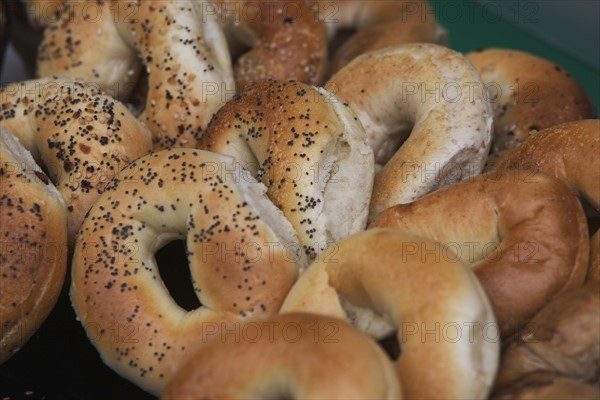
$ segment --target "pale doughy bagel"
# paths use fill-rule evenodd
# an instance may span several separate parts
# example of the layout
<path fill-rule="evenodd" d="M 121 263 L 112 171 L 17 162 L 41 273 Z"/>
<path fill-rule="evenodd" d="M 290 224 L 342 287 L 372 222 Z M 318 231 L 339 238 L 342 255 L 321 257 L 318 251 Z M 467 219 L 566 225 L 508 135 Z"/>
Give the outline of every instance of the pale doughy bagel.
<path fill-rule="evenodd" d="M 524 143 L 513 150 L 505 152 L 499 159 L 494 168 L 501 169 L 519 169 L 543 172 L 554 176 L 566 183 L 574 193 L 587 200 L 596 210 L 600 211 L 600 120 L 584 120 L 570 122 L 554 126 L 531 134 Z"/>
<path fill-rule="evenodd" d="M 195 147 L 197 139 L 214 114 L 235 92 L 231 62 L 224 35 L 214 15 L 206 14 L 206 1 L 181 0 L 175 1 L 165 0 L 117 2 L 113 1 L 88 0 L 69 4 L 58 20 L 46 29 L 38 60 L 40 72 L 44 75 L 74 76 L 99 86 L 118 97 L 127 95 L 137 74 L 137 67 L 130 62 L 138 55 L 147 69 L 149 86 L 145 110 L 142 118 L 152 132 L 156 150 L 171 147 Z M 87 14 L 96 9 L 101 17 L 92 20 Z"/>
<path fill-rule="evenodd" d="M 459 54 L 449 49 L 431 44 L 411 44 L 369 53 L 357 58 L 332 77 L 326 86 L 330 88 L 354 110 L 366 131 L 378 165 L 384 168 L 376 175 L 370 213 L 371 218 L 392 205 L 413 201 L 433 190 L 480 173 L 487 157 L 491 139 L 492 117 L 491 108 L 483 93 L 483 84 L 476 69 Z"/>
<path fill-rule="evenodd" d="M 239 334 L 217 335 L 205 346 L 191 356 L 178 370 L 165 391 L 163 399 L 276 399 L 283 398 L 306 399 L 402 399 L 402 394 L 392 363 L 374 341 L 340 320 L 314 314 L 295 313 L 277 316 L 272 318 L 236 326 Z"/>
<path fill-rule="evenodd" d="M 18 141 L 4 129 L 0 129 L 0 286 L 0 363 L 4 362 L 20 349 L 35 332 L 51 311 L 57 299 L 64 281 L 67 261 L 67 239 L 66 208 L 61 195 L 33 160 L 30 154 Z"/>
<path fill-rule="evenodd" d="M 469 53 L 465 56 L 479 70 L 489 92 L 490 100 L 494 110 L 494 137 L 491 154 L 496 155 L 507 149 L 517 146 L 524 141 L 532 130 L 540 130 L 569 121 L 593 118 L 595 113 L 593 105 L 583 89 L 569 73 L 559 66 L 547 60 L 521 51 L 502 49 L 488 49 Z"/>
<path fill-rule="evenodd" d="M 123 104 L 80 82 L 61 79 L 41 79 L 9 84 L 0 89 L 1 108 L 0 122 L 4 128 L 17 137 L 21 142 L 47 170 L 48 174 L 66 201 L 68 216 L 68 239 L 72 241 L 86 213 L 113 177 L 129 163 L 151 151 L 151 137 L 145 126 L 133 116 Z"/>
<path fill-rule="evenodd" d="M 268 81 L 250 87 L 220 110 L 211 122 L 201 143 L 201 148 L 235 157 L 237 161 L 268 187 L 268 195 L 290 221 L 298 233 L 302 245 L 307 255 L 313 259 L 331 243 L 365 228 L 373 177 L 373 154 L 367 143 L 364 131 L 351 110 L 327 91 L 304 84 L 291 82 L 287 83 Z"/>
<path fill-rule="evenodd" d="M 282 312 L 313 312 L 349 320 L 345 307 L 350 304 L 351 319 L 356 323 L 367 309 L 383 317 L 391 326 L 387 332 L 381 330 L 376 333 L 385 334 L 397 328 L 397 337 L 402 352 L 395 364 L 405 398 L 445 399 L 454 398 L 485 398 L 490 390 L 496 372 L 499 354 L 499 342 L 492 309 L 479 283 L 471 270 L 452 253 L 450 258 L 442 253 L 439 244 L 391 229 L 374 229 L 350 237 L 337 243 L 326 255 L 308 268 L 291 290 L 282 308 Z"/>
<path fill-rule="evenodd" d="M 234 68 L 236 83 L 238 91 L 243 91 L 245 87 L 255 82 L 271 79 L 284 81 L 293 80 L 315 85 L 323 83 L 327 66 L 327 33 L 324 23 L 320 21 L 315 11 L 310 7 L 309 0 L 209 0 L 216 10 L 212 11 L 217 13 L 225 31 L 229 33 L 229 42 L 240 41 L 239 46 L 252 48 L 237 59 Z"/>
<path fill-rule="evenodd" d="M 543 390 L 555 396 L 546 398 L 579 398 L 574 395 L 585 389 L 588 393 L 599 393 L 600 388 L 597 386 L 600 370 L 600 284 L 594 283 L 564 293 L 547 304 L 528 324 L 528 328 L 515 337 L 503 353 L 502 362 L 496 382 L 497 391 L 501 393 L 513 386 L 520 387 L 519 382 L 526 376 L 537 373 L 549 373 L 564 377 L 565 381 Z M 594 391 L 590 392 L 590 387 L 584 383 L 596 384 Z M 570 394 L 560 387 L 571 390 Z"/>
<path fill-rule="evenodd" d="M 330 36 L 334 36 L 338 32 L 345 30 L 357 31 L 335 51 L 330 69 L 333 74 L 358 56 L 368 52 L 409 43 L 436 43 L 445 45 L 447 41 L 447 33 L 437 22 L 432 9 L 425 0 L 386 0 L 380 1 L 346 0 L 314 0 L 319 17 L 327 24 Z"/>
<path fill-rule="evenodd" d="M 266 189 L 242 171 L 236 172 L 233 160 L 229 157 L 192 149 L 176 149 L 151 154 L 132 163 L 115 179 L 91 209 L 79 233 L 73 258 L 71 297 L 77 315 L 106 364 L 123 376 L 155 395 L 160 394 L 187 352 L 205 342 L 208 327 L 221 329 L 244 318 L 271 315 L 277 313 L 302 264 L 302 254 L 293 229 L 281 213 L 264 195 Z M 175 239 L 184 239 L 194 291 L 203 306 L 188 312 L 178 306 L 160 279 L 154 253 L 165 244 Z M 135 341 L 115 341 L 110 329 L 116 325 L 135 328 Z M 178 269 L 186 266 L 171 265 Z"/>
<path fill-rule="evenodd" d="M 587 270 L 589 251 L 589 241 L 585 217 L 580 203 L 565 184 L 554 178 L 543 174 L 516 170 L 506 170 L 485 174 L 437 191 L 413 203 L 395 206 L 381 213 L 370 226 L 375 227 L 390 227 L 438 241 L 457 253 L 461 259 L 472 267 L 489 297 L 501 330 L 505 337 L 514 333 L 545 304 L 559 293 L 582 284 Z"/>

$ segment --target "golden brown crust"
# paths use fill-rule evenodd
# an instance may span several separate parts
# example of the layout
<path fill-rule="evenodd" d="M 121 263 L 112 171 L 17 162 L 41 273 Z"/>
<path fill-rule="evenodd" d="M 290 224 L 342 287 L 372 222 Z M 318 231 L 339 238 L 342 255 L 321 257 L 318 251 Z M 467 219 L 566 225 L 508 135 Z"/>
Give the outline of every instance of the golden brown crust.
<path fill-rule="evenodd" d="M 358 314 L 370 310 L 392 325 L 390 333 L 397 329 L 396 336 L 402 351 L 395 365 L 406 398 L 485 398 L 489 392 L 496 372 L 499 354 L 499 341 L 491 307 L 481 287 L 471 270 L 457 258 L 448 257 L 438 243 L 391 229 L 374 229 L 351 236 L 339 243 L 304 272 L 289 293 L 281 312 L 314 312 L 347 320 L 346 307 L 342 299 L 359 309 Z M 353 323 L 357 323 L 360 316 L 354 315 Z M 369 325 L 376 319 L 370 317 Z"/>
<path fill-rule="evenodd" d="M 104 361 L 119 373 L 151 393 L 159 396 L 166 383 L 190 349 L 203 344 L 210 329 L 219 331 L 229 324 L 244 318 L 274 315 L 297 276 L 301 260 L 298 243 L 292 228 L 278 210 L 264 196 L 264 187 L 236 169 L 231 158 L 195 149 L 175 149 L 151 154 L 130 164 L 109 186 L 92 208 L 79 233 L 73 258 L 71 296 L 74 307 L 91 340 L 101 353 Z M 174 239 L 184 239 L 193 288 L 202 306 L 188 313 L 177 305 L 161 282 L 154 254 L 163 245 Z M 114 326 L 123 327 L 135 336 L 114 339 Z"/>
<path fill-rule="evenodd" d="M 4 128 L 17 137 L 23 144 L 46 168 L 50 177 L 65 199 L 68 213 L 68 240 L 73 240 L 87 212 L 112 178 L 131 162 L 151 151 L 151 137 L 145 126 L 133 116 L 123 104 L 98 91 L 95 86 L 86 85 L 78 81 L 70 81 L 63 79 L 41 79 L 9 84 L 0 90 L 3 101 L 0 121 Z"/>
<path fill-rule="evenodd" d="M 467 263 L 471 265 L 489 297 L 502 332 L 505 337 L 515 332 L 536 312 L 560 292 L 582 285 L 586 273 L 589 254 L 589 241 L 585 216 L 579 202 L 566 185 L 552 177 L 530 171 L 505 170 L 485 174 L 437 191 L 411 204 L 397 205 L 380 213 L 369 227 L 391 227 L 436 240 L 448 246 L 448 251 L 454 251 Z"/>
<path fill-rule="evenodd" d="M 3 129 L 0 132 L 0 252 L 0 363 L 5 361 L 21 348 L 35 332 L 51 311 L 61 290 L 65 277 L 67 258 L 67 230 L 65 205 L 60 195 L 49 180 L 15 139 Z"/>
<path fill-rule="evenodd" d="M 298 233 L 303 249 L 309 257 L 313 258 L 332 243 L 350 234 L 365 229 L 374 171 L 372 150 L 367 146 L 365 133 L 350 108 L 325 90 L 300 83 L 268 81 L 253 85 L 220 109 L 211 122 L 200 144 L 202 149 L 232 156 L 268 188 L 268 196 L 290 221 Z"/>
<path fill-rule="evenodd" d="M 238 334 L 214 335 L 211 342 L 194 353 L 178 371 L 170 382 L 162 399 L 262 399 L 285 398 L 310 399 L 401 399 L 400 387 L 391 362 L 374 341 L 340 320 L 315 314 L 294 313 L 281 315 L 265 320 L 259 320 L 236 326 Z"/>
<path fill-rule="evenodd" d="M 488 49 L 467 54 L 466 56 L 481 73 L 482 78 L 488 88 L 495 115 L 492 154 L 499 154 L 505 150 L 515 147 L 525 141 L 532 130 L 539 130 L 570 121 L 593 118 L 595 113 L 593 105 L 584 90 L 572 76 L 562 68 L 545 59 L 521 51 L 500 49 Z"/>
<path fill-rule="evenodd" d="M 575 194 L 587 200 L 595 209 L 600 211 L 600 147 L 600 120 L 584 120 L 564 123 L 531 134 L 524 143 L 513 150 L 505 152 L 499 159 L 495 167 L 497 169 L 517 169 L 537 171 L 553 175 L 567 184 Z"/>
<path fill-rule="evenodd" d="M 242 11 L 240 16 L 241 24 L 246 24 L 246 29 L 250 29 L 256 37 L 253 43 L 254 47 L 237 60 L 234 69 L 238 92 L 242 92 L 252 83 L 271 79 L 283 81 L 293 80 L 313 85 L 319 85 L 323 83 L 327 66 L 327 35 L 325 27 L 309 4 L 308 0 L 248 0 L 237 3 L 242 3 L 238 9 Z"/>
<path fill-rule="evenodd" d="M 520 381 L 532 374 L 545 373 L 555 374 L 582 383 L 593 383 L 598 381 L 600 350 L 600 285 L 594 282 L 564 293 L 550 302 L 529 322 L 527 328 L 513 338 L 503 355 L 501 367 L 497 379 L 497 387 L 499 391 L 512 386 L 520 386 Z"/>

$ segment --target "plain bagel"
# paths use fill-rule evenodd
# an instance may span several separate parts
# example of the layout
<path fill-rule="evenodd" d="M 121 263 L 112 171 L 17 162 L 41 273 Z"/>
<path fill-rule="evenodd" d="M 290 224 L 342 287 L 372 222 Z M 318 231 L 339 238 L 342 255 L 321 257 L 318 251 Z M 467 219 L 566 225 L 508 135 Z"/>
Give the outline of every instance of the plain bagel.
<path fill-rule="evenodd" d="M 167 387 L 162 399 L 275 399 L 283 398 L 306 399 L 379 399 L 398 400 L 402 398 L 400 387 L 392 364 L 385 354 L 374 341 L 340 320 L 316 314 L 290 313 L 263 320 L 259 320 L 236 326 L 239 335 L 215 335 L 209 343 L 194 353 L 179 369 Z"/>
<path fill-rule="evenodd" d="M 378 166 L 383 168 L 376 174 L 370 213 L 371 218 L 385 209 L 394 205 L 413 201 L 438 188 L 480 173 L 487 157 L 491 140 L 492 110 L 483 92 L 483 85 L 478 72 L 463 56 L 447 48 L 431 44 L 410 44 L 368 53 L 355 59 L 332 77 L 326 86 L 353 109 L 366 131 Z"/>
<path fill-rule="evenodd" d="M 589 244 L 586 219 L 580 203 L 565 184 L 550 176 L 529 171 L 505 170 L 484 174 L 452 186 L 441 189 L 412 203 L 394 206 L 378 215 L 369 227 L 390 227 L 441 242 L 472 267 L 487 293 L 504 337 L 514 333 L 550 300 L 563 291 L 579 286 L 583 283 L 588 266 Z"/>
<path fill-rule="evenodd" d="M 62 287 L 65 278 L 67 259 L 67 223 L 65 203 L 61 195 L 34 161 L 30 154 L 19 142 L 16 138 L 2 128 L 0 132 L 0 186 L 3 190 L 0 194 L 0 286 L 1 290 L 0 303 L 0 365 L 20 349 L 35 332 L 46 318 L 54 306 Z"/>
<path fill-rule="evenodd" d="M 554 374 L 563 379 L 538 379 L 538 384 L 532 386 L 547 393 L 546 398 L 579 398 L 580 393 L 596 394 L 600 393 L 600 389 L 597 385 L 600 371 L 600 283 L 591 283 L 564 293 L 547 304 L 528 324 L 528 328 L 513 338 L 503 354 L 501 365 L 496 382 L 496 391 L 500 394 L 516 387 L 526 392 L 520 383 L 524 378 L 538 373 Z"/>
<path fill-rule="evenodd" d="M 479 70 L 489 92 L 490 100 L 494 109 L 494 136 L 491 154 L 497 155 L 506 150 L 517 146 L 524 141 L 532 130 L 539 130 L 570 121 L 593 118 L 595 113 L 592 103 L 579 83 L 563 68 L 545 59 L 521 51 L 504 49 L 485 49 L 467 54 L 466 58 Z"/>
<path fill-rule="evenodd" d="M 564 182 L 579 196 L 587 200 L 596 210 L 600 211 L 600 147 L 600 120 L 583 120 L 569 122 L 531 133 L 524 143 L 512 150 L 506 152 L 500 157 L 495 165 L 495 169 L 518 169 L 542 172 L 556 177 Z"/>
<path fill-rule="evenodd" d="M 362 330 L 378 336 L 385 335 L 397 330 L 396 336 L 402 351 L 395 365 L 404 396 L 408 398 L 443 399 L 456 398 L 485 398 L 491 389 L 499 358 L 499 344 L 497 328 L 491 307 L 477 279 L 469 268 L 455 257 L 451 260 L 443 254 L 441 246 L 437 243 L 391 229 L 375 229 L 354 235 L 339 242 L 303 273 L 287 297 L 280 312 L 314 312 L 350 321 Z M 373 330 L 376 319 L 384 319 L 389 328 Z M 472 329 L 468 334 L 464 329 Z"/>
<path fill-rule="evenodd" d="M 270 199 L 281 209 L 297 231 L 304 250 L 310 258 L 314 258 L 330 244 L 364 228 L 366 224 L 374 171 L 372 151 L 367 144 L 365 133 L 351 109 L 330 93 L 321 88 L 316 88 L 302 83 L 267 81 L 250 86 L 241 94 L 221 108 L 211 122 L 201 142 L 202 149 L 232 156 L 246 169 L 267 186 Z"/>

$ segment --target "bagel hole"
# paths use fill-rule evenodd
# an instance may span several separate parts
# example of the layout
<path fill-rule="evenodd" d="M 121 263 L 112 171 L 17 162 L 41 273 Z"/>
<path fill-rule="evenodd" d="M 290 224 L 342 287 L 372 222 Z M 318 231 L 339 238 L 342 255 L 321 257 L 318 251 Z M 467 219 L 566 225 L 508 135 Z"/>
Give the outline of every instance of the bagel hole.
<path fill-rule="evenodd" d="M 401 349 L 397 337 L 397 330 L 388 335 L 378 341 L 378 343 L 387 355 L 394 361 L 398 359 L 401 353 Z"/>
<path fill-rule="evenodd" d="M 193 288 L 189 265 L 187 260 L 185 242 L 182 240 L 175 240 L 162 247 L 155 255 L 156 260 L 160 276 L 169 293 L 173 299 L 179 306 L 187 311 L 192 311 L 202 306 L 202 305 L 195 293 Z"/>

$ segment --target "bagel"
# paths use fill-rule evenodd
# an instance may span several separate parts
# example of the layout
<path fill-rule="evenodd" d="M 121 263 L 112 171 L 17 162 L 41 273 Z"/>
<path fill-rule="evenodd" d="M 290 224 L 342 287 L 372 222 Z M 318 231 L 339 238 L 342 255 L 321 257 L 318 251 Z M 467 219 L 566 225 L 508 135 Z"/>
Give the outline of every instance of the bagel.
<path fill-rule="evenodd" d="M 21 142 L 47 170 L 48 174 L 66 201 L 68 217 L 68 238 L 72 241 L 87 212 L 112 178 L 131 161 L 150 152 L 152 148 L 151 138 L 145 126 L 134 117 L 123 104 L 80 82 L 61 79 L 41 79 L 8 84 L 0 89 L 0 101 L 1 105 L 0 122 L 4 128 L 17 137 Z"/>
<path fill-rule="evenodd" d="M 91 209 L 78 235 L 72 265 L 71 299 L 77 315 L 106 364 L 123 376 L 154 395 L 160 394 L 187 352 L 205 341 L 207 326 L 226 327 L 245 318 L 267 316 L 277 313 L 303 262 L 301 251 L 292 227 L 271 202 L 264 198 L 265 187 L 241 171 L 235 171 L 233 160 L 229 157 L 192 149 L 175 149 L 154 153 L 134 161 L 116 177 Z M 160 279 L 154 253 L 165 244 L 175 239 L 184 239 L 194 290 L 202 306 L 188 312 L 177 305 Z M 135 330 L 135 340 L 118 340 L 117 344 L 110 330 L 116 325 Z"/>
<path fill-rule="evenodd" d="M 514 333 L 546 303 L 561 292 L 581 285 L 585 277 L 589 254 L 589 242 L 586 219 L 579 201 L 561 181 L 543 174 L 516 170 L 505 170 L 482 175 L 432 193 L 413 203 L 394 206 L 378 215 L 369 227 L 390 227 L 441 242 L 450 250 L 454 250 L 462 260 L 473 268 L 493 306 L 503 337 Z"/>
<path fill-rule="evenodd" d="M 600 284 L 594 283 L 566 292 L 549 302 L 528 324 L 530 328 L 515 337 L 505 349 L 496 383 L 499 393 L 513 386 L 525 377 L 532 374 L 545 373 L 555 374 L 567 380 L 561 384 L 552 389 L 558 391 L 561 387 L 582 386 L 589 391 L 589 386 L 584 384 L 597 384 L 592 393 L 600 393 L 600 389 L 597 385 L 600 371 Z M 577 398 L 574 391 L 570 396 L 562 391 L 563 397 L 555 396 L 550 398 Z M 544 389 L 551 393 L 550 388 Z"/>
<path fill-rule="evenodd" d="M 93 84 L 113 97 L 124 100 L 130 95 L 140 75 L 142 64 L 128 43 L 124 42 L 115 23 L 121 20 L 122 13 L 115 9 L 115 4 L 112 0 L 106 1 L 85 0 L 80 2 L 73 2 L 61 0 L 54 2 L 35 0 L 29 0 L 26 4 L 29 21 L 33 26 L 44 27 L 43 39 L 38 48 L 37 57 L 37 72 L 40 77 L 58 76 L 68 78 L 77 78 L 89 84 Z"/>
<path fill-rule="evenodd" d="M 488 91 L 494 112 L 494 137 L 492 147 L 492 154 L 497 155 L 506 150 L 517 146 L 524 141 L 532 130 L 540 130 L 569 121 L 594 118 L 595 111 L 591 101 L 577 81 L 563 68 L 547 60 L 525 52 L 505 49 L 486 49 L 469 53 L 465 56 L 479 71 Z"/>
<path fill-rule="evenodd" d="M 597 230 L 590 240 L 590 264 L 587 275 L 586 280 L 588 282 L 600 282 L 600 230 Z"/>
<path fill-rule="evenodd" d="M 523 144 L 512 150 L 504 153 L 498 160 L 495 169 L 521 169 L 541 172 L 553 175 L 567 184 L 575 194 L 587 200 L 596 210 L 600 211 L 600 137 L 600 120 L 584 120 L 569 122 L 551 127 L 531 134 Z"/>
<path fill-rule="evenodd" d="M 179 0 L 135 1 L 88 0 L 68 3 L 59 16 L 45 31 L 38 57 L 38 66 L 41 75 L 73 76 L 96 85 L 119 98 L 126 97 L 134 86 L 137 74 L 137 55 L 142 60 L 148 73 L 148 93 L 144 112 L 141 118 L 152 132 L 155 150 L 173 147 L 195 147 L 197 139 L 214 114 L 235 92 L 230 58 L 222 31 L 214 16 L 206 13 L 205 1 Z M 90 19 L 90 9 L 98 13 L 98 17 Z"/>
<path fill-rule="evenodd" d="M 491 139 L 492 117 L 491 107 L 483 94 L 483 86 L 478 73 L 461 55 L 449 49 L 431 44 L 411 44 L 365 54 L 357 58 L 332 77 L 326 86 L 335 89 L 334 93 L 353 109 L 366 131 L 378 166 L 383 168 L 376 174 L 370 213 L 371 218 L 383 210 L 396 204 L 410 202 L 436 189 L 481 172 L 487 156 Z"/>
<path fill-rule="evenodd" d="M 226 32 L 229 32 L 229 42 L 240 42 L 232 46 L 251 48 L 237 59 L 234 66 L 234 74 L 238 91 L 243 91 L 245 87 L 253 83 L 270 79 L 284 81 L 293 80 L 313 85 L 322 84 L 327 67 L 327 32 L 324 24 L 310 6 L 309 0 L 209 0 L 215 9 L 210 11 L 218 14 Z"/>
<path fill-rule="evenodd" d="M 441 252 L 439 244 L 391 229 L 374 229 L 351 236 L 339 242 L 303 273 L 286 298 L 280 312 L 315 312 L 345 320 L 349 319 L 365 331 L 371 330 L 378 316 L 392 326 L 371 333 L 380 337 L 396 329 L 396 336 L 402 352 L 395 365 L 404 396 L 408 398 L 442 399 L 457 398 L 485 398 L 491 388 L 498 364 L 499 350 L 494 316 L 489 303 L 472 271 L 454 255 L 448 257 Z M 485 333 L 491 327 L 490 334 Z"/>
<path fill-rule="evenodd" d="M 247 323 L 236 328 L 241 334 L 218 335 L 189 358 L 170 381 L 162 399 L 268 399 L 281 398 L 316 399 L 401 399 L 401 390 L 391 362 L 374 341 L 342 321 L 314 314 L 283 314 L 266 320 Z"/>
<path fill-rule="evenodd" d="M 353 35 L 340 46 L 334 53 L 330 68 L 331 73 L 335 73 L 355 58 L 364 53 L 409 43 L 435 43 L 443 45 L 447 44 L 447 32 L 437 22 L 432 9 L 425 0 L 376 1 L 346 0 L 314 0 L 315 5 L 321 18 L 326 24 L 331 37 L 342 31 L 354 31 Z"/>
<path fill-rule="evenodd" d="M 0 364 L 7 360 L 25 344 L 46 318 L 54 306 L 62 287 L 65 278 L 67 258 L 67 238 L 66 207 L 61 195 L 33 160 L 29 152 L 23 148 L 16 138 L 0 128 L 0 216 L 0 286 L 2 293 L 0 297 Z"/>
<path fill-rule="evenodd" d="M 491 397 L 492 400 L 549 400 L 566 399 L 589 400 L 597 400 L 600 396 L 600 388 L 596 385 L 584 383 L 577 380 L 554 373 L 542 372 L 527 375 L 523 378 Z"/>
<path fill-rule="evenodd" d="M 367 143 L 364 131 L 351 110 L 328 92 L 302 83 L 267 81 L 250 86 L 240 95 L 220 109 L 211 122 L 200 144 L 200 148 L 234 157 L 239 163 L 267 186 L 269 197 L 294 226 L 304 250 L 311 259 L 317 257 L 329 244 L 365 228 L 374 171 L 372 152 Z"/>

